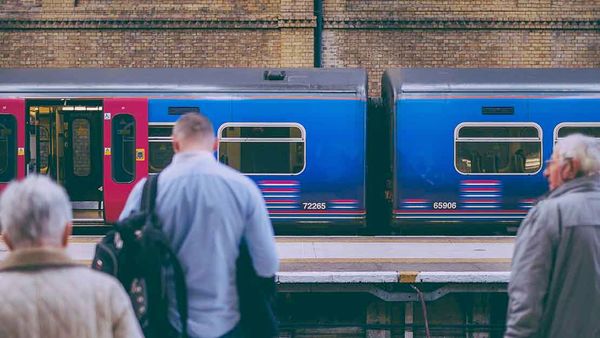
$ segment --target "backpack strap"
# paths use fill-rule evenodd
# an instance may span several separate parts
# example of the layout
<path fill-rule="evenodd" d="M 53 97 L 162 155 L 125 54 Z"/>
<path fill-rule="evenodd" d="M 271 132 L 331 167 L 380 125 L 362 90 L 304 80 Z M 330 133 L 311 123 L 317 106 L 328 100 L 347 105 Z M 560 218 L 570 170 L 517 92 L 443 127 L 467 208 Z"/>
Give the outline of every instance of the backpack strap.
<path fill-rule="evenodd" d="M 188 338 L 187 324 L 188 314 L 188 308 L 187 289 L 184 275 L 183 270 L 177 258 L 169 247 L 171 264 L 174 270 L 174 276 L 176 296 L 178 312 L 179 312 L 182 332 L 182 338 Z"/>
<path fill-rule="evenodd" d="M 157 192 L 158 182 L 158 177 L 161 175 L 159 174 L 155 175 L 149 175 L 147 178 L 143 188 L 142 195 L 140 203 L 140 211 L 148 211 L 148 214 L 154 214 L 155 209 Z"/>
<path fill-rule="evenodd" d="M 177 306 L 180 317 L 180 321 L 182 330 L 182 338 L 187 338 L 188 336 L 187 328 L 188 310 L 187 288 L 186 285 L 183 270 L 177 257 L 170 246 L 167 242 L 161 241 L 168 255 L 168 260 L 174 271 L 174 277 Z M 160 231 L 159 224 L 161 223 L 156 221 L 157 217 L 155 212 L 158 183 L 159 174 L 155 175 L 149 175 L 144 185 L 141 201 L 140 209 L 143 211 L 147 211 L 147 215 L 151 219 L 147 219 L 156 229 Z"/>

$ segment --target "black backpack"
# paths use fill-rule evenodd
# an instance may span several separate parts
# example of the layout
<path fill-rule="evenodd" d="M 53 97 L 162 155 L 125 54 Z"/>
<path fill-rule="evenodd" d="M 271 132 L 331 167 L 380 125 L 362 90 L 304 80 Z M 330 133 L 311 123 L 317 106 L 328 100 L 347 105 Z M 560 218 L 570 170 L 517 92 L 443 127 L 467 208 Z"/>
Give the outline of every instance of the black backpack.
<path fill-rule="evenodd" d="M 158 181 L 158 175 L 150 175 L 145 183 L 141 200 L 140 210 L 133 212 L 126 218 L 118 222 L 110 232 L 97 244 L 94 259 L 91 265 L 93 269 L 105 272 L 117 278 L 121 282 L 131 299 L 134 311 L 146 338 L 161 338 L 170 336 L 172 332 L 168 319 L 168 303 L 166 285 L 167 275 L 171 274 L 175 281 L 177 306 L 180 315 L 182 332 L 181 337 L 187 338 L 187 321 L 188 315 L 187 292 L 183 270 L 167 239 L 162 231 L 160 222 L 155 212 L 155 203 Z"/>
<path fill-rule="evenodd" d="M 239 298 L 240 322 L 244 336 L 250 338 L 266 338 L 277 337 L 279 333 L 279 323 L 276 314 L 275 306 L 276 302 L 276 285 L 274 277 L 261 277 L 256 274 L 248 248 L 244 238 L 240 246 L 239 256 L 236 263 L 237 289 Z"/>

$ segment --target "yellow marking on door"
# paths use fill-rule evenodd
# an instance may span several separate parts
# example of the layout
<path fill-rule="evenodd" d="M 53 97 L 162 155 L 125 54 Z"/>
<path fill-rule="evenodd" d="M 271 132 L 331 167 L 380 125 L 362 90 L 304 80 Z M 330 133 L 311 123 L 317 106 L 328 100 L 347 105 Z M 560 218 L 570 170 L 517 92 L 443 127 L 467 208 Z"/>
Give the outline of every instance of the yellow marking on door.
<path fill-rule="evenodd" d="M 136 148 L 136 161 L 144 161 L 145 159 L 145 149 L 143 148 Z"/>

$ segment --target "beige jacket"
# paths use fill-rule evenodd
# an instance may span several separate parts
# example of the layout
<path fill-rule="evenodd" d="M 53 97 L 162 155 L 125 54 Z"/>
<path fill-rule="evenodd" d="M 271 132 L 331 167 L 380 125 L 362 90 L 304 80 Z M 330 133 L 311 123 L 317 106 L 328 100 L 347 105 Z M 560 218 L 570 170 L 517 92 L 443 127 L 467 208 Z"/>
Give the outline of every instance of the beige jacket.
<path fill-rule="evenodd" d="M 37 248 L 35 249 L 22 249 L 12 252 L 0 265 L 0 337 L 5 338 L 132 338 L 143 337 L 136 318 L 131 307 L 128 296 L 120 284 L 112 277 L 79 265 L 70 259 L 62 249 Z"/>

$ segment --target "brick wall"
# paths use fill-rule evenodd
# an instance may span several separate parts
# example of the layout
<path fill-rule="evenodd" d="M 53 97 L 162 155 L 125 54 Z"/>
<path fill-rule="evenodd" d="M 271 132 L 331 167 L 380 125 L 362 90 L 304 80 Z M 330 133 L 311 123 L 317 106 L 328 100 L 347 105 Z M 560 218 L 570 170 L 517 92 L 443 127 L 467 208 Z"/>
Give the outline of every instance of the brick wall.
<path fill-rule="evenodd" d="M 370 95 L 378 95 L 380 78 L 384 69 L 391 67 L 600 67 L 600 26 L 597 21 L 600 16 L 600 0 L 466 0 L 452 1 L 430 0 L 417 1 L 397 0 L 326 0 L 324 9 L 325 17 L 325 31 L 323 37 L 323 67 L 363 67 L 369 69 Z"/>
<path fill-rule="evenodd" d="M 311 67 L 313 63 L 313 30 L 312 1 L 272 0 L 239 1 L 231 0 L 200 1 L 190 0 L 168 0 L 164 1 L 136 0 L 111 1 L 107 0 L 8 0 L 0 0 L 0 67 L 279 67 Z"/>
<path fill-rule="evenodd" d="M 313 0 L 163 0 L 0 0 L 0 67 L 197 67 L 220 66 L 309 67 L 313 65 L 314 26 Z M 369 70 L 371 95 L 378 95 L 381 72 L 388 67 L 407 66 L 424 67 L 600 67 L 600 0 L 459 0 L 453 1 L 431 0 L 416 1 L 400 0 L 324 0 L 324 24 L 322 58 L 323 67 L 364 67 Z"/>

